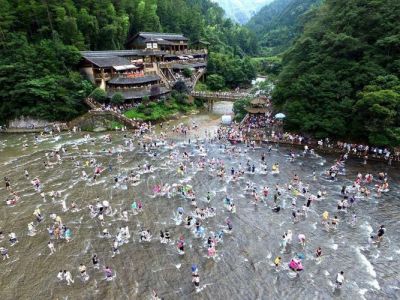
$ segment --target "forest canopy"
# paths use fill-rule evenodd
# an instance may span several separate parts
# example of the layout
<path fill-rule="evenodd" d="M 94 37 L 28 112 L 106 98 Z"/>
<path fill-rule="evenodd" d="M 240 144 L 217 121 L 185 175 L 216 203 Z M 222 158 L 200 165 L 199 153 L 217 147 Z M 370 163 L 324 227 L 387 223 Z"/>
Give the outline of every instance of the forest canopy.
<path fill-rule="evenodd" d="M 322 0 L 276 0 L 262 8 L 259 12 L 252 17 L 246 26 L 252 30 L 257 36 L 263 53 L 269 55 L 275 55 L 283 52 L 288 49 L 303 31 L 303 26 L 305 21 L 313 18 L 313 8 L 318 8 Z"/>
<path fill-rule="evenodd" d="M 400 8 L 400 2 L 396 0 L 327 0 L 315 13 L 315 17 L 306 23 L 304 32 L 283 57 L 283 68 L 273 95 L 273 103 L 287 114 L 287 129 L 313 134 L 319 137 L 334 137 L 365 141 L 378 145 L 400 145 L 400 100 L 399 96 L 400 60 L 400 29 L 398 15 Z"/>

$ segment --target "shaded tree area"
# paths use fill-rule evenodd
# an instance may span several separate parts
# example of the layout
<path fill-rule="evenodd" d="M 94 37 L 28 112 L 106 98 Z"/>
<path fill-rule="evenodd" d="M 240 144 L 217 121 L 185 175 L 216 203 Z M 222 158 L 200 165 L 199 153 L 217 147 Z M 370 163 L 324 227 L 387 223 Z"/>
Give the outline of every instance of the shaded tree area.
<path fill-rule="evenodd" d="M 207 71 L 210 74 L 209 77 L 212 77 L 212 89 L 216 90 L 221 89 L 219 86 L 221 82 L 228 88 L 235 88 L 239 87 L 248 86 L 251 82 L 256 76 L 256 67 L 252 62 L 249 57 L 242 58 L 232 55 L 234 54 L 215 53 L 211 53 L 209 57 Z M 214 75 L 218 75 L 218 77 L 212 76 Z M 213 84 L 216 83 L 217 85 Z"/>
<path fill-rule="evenodd" d="M 288 129 L 315 134 L 318 138 L 329 136 L 366 141 L 378 145 L 400 145 L 400 114 L 399 91 L 400 61 L 400 22 L 397 15 L 400 10 L 400 2 L 395 0 L 326 0 L 315 14 L 315 18 L 306 23 L 304 33 L 283 57 L 283 68 L 273 95 L 274 104 L 287 113 L 286 125 Z"/>
<path fill-rule="evenodd" d="M 80 58 L 80 54 L 74 47 L 65 45 L 55 38 L 54 40 L 43 40 L 34 44 L 29 43 L 24 34 L 14 33 L 6 33 L 3 29 L 2 33 L 8 34 L 7 41 L 1 41 L 0 70 L 0 122 L 22 115 L 35 117 L 50 120 L 68 120 L 82 113 L 85 109 L 82 99 L 92 91 L 92 84 L 82 79 L 79 73 L 72 71 L 72 67 L 76 65 Z"/>

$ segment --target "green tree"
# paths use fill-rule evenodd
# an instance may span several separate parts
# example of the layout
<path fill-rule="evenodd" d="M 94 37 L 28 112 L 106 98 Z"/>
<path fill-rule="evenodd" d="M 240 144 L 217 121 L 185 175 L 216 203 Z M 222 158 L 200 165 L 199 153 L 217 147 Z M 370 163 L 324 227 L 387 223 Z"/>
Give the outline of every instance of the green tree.
<path fill-rule="evenodd" d="M 106 101 L 107 97 L 107 93 L 102 89 L 100 88 L 96 88 L 91 94 L 90 96 L 97 101 L 102 103 Z"/>
<path fill-rule="evenodd" d="M 125 101 L 125 99 L 123 95 L 121 95 L 123 94 L 118 92 L 114 94 L 111 99 L 111 103 L 116 105 L 123 104 Z"/>
<path fill-rule="evenodd" d="M 250 99 L 245 98 L 243 99 L 242 99 L 235 101 L 233 107 L 234 116 L 235 121 L 239 122 L 243 120 L 247 113 L 246 109 L 250 104 Z"/>
<path fill-rule="evenodd" d="M 184 68 L 182 72 L 184 77 L 189 78 L 193 75 L 193 73 L 192 69 L 188 68 Z"/>
<path fill-rule="evenodd" d="M 400 125 L 396 103 L 398 96 L 396 85 L 400 74 L 396 62 L 400 62 L 400 52 L 395 51 L 400 44 L 397 38 L 399 25 L 396 11 L 400 11 L 400 2 L 393 0 L 384 1 L 360 0 L 325 0 L 319 9 L 313 11 L 314 17 L 304 24 L 304 32 L 295 43 L 283 56 L 282 63 L 283 67 L 273 93 L 273 102 L 278 109 L 285 111 L 287 116 L 285 122 L 287 129 L 310 133 L 320 137 L 332 137 L 368 141 L 375 144 L 398 145 L 398 129 Z M 376 20 L 386 20 L 382 24 Z"/>
<path fill-rule="evenodd" d="M 188 93 L 189 91 L 189 90 L 185 82 L 181 80 L 180 80 L 176 82 L 172 88 L 173 88 L 173 90 L 178 92 L 179 93 Z"/>
<path fill-rule="evenodd" d="M 394 146 L 400 144 L 400 129 L 398 125 L 400 122 L 400 118 L 399 114 L 400 110 L 400 80 L 394 76 L 381 76 L 374 81 L 372 85 L 366 86 L 363 91 L 359 94 L 358 99 L 353 108 L 355 117 L 355 121 L 357 128 L 361 129 L 365 137 L 373 144 L 381 146 L 389 145 Z"/>
<path fill-rule="evenodd" d="M 225 86 L 225 81 L 224 77 L 221 76 L 216 74 L 213 74 L 208 76 L 206 82 L 210 89 L 214 91 L 222 90 Z"/>

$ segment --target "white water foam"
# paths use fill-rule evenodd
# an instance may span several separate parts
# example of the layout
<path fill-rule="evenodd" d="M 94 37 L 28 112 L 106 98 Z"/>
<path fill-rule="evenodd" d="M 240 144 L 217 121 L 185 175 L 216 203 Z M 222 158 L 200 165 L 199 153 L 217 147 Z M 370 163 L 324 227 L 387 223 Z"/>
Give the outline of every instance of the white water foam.
<path fill-rule="evenodd" d="M 373 277 L 374 278 L 376 278 L 376 273 L 373 266 L 367 258 L 366 256 L 361 253 L 360 249 L 361 249 L 360 247 L 356 247 L 356 252 L 360 259 L 363 265 L 365 265 L 366 268 L 365 269 L 369 275 Z M 375 279 L 368 282 L 368 283 L 376 289 L 379 290 L 381 289 L 379 284 L 377 280 Z"/>

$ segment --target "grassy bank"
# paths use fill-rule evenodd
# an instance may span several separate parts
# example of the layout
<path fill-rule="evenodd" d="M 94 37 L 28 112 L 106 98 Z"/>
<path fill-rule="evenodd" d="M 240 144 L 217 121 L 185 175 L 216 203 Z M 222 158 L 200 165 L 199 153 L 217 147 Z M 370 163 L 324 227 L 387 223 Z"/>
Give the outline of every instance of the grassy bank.
<path fill-rule="evenodd" d="M 133 119 L 139 119 L 145 121 L 157 121 L 166 120 L 179 113 L 188 113 L 197 110 L 199 107 L 200 103 L 189 103 L 185 101 L 179 101 L 175 99 L 172 99 L 159 102 L 151 102 L 146 105 L 140 104 L 137 108 L 129 110 L 123 114 L 127 117 Z"/>

